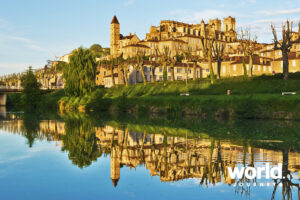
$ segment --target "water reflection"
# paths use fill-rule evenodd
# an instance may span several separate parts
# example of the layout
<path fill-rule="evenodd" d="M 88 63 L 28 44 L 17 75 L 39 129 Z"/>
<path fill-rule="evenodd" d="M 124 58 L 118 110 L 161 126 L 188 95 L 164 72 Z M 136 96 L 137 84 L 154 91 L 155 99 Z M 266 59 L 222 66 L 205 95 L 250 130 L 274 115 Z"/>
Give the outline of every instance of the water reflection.
<path fill-rule="evenodd" d="M 262 133 L 257 129 L 258 134 L 248 138 L 237 135 L 233 136 L 226 131 L 221 137 L 207 133 L 190 131 L 189 129 L 181 128 L 163 127 L 139 125 L 127 123 L 118 123 L 114 121 L 106 121 L 97 125 L 91 119 L 75 115 L 77 116 L 65 116 L 59 120 L 41 120 L 36 117 L 25 116 L 21 119 L 8 120 L 0 122 L 0 128 L 9 132 L 22 135 L 27 138 L 29 148 L 34 144 L 35 140 L 44 140 L 60 142 L 61 150 L 67 152 L 72 163 L 80 168 L 87 167 L 100 157 L 110 155 L 112 184 L 117 187 L 119 181 L 122 177 L 121 168 L 125 166 L 135 169 L 139 166 L 143 166 L 148 169 L 151 176 L 159 176 L 161 182 L 174 182 L 192 178 L 199 180 L 199 184 L 208 187 L 213 187 L 218 184 L 232 185 L 237 193 L 244 195 L 249 195 L 254 184 L 261 184 L 260 180 L 249 180 L 244 176 L 240 179 L 233 179 L 229 177 L 228 167 L 245 166 L 257 167 L 268 163 L 272 166 L 283 163 L 283 178 L 279 180 L 273 180 L 273 192 L 270 198 L 274 200 L 278 192 L 285 199 L 300 198 L 299 191 L 299 173 L 300 169 L 299 138 L 289 134 L 281 135 L 279 139 L 274 132 L 270 133 Z M 232 132 L 242 129 L 236 125 Z M 293 132 L 292 128 L 288 128 L 289 132 Z"/>

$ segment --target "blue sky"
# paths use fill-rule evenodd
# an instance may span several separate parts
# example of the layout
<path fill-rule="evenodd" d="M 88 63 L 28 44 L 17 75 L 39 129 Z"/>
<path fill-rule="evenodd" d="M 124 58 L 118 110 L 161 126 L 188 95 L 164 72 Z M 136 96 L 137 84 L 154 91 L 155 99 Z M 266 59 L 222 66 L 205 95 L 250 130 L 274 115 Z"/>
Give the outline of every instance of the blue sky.
<path fill-rule="evenodd" d="M 104 0 L 36 0 L 0 0 L 0 75 L 15 72 L 24 71 L 30 64 L 35 68 L 43 67 L 48 59 L 54 59 L 54 56 L 61 56 L 80 46 L 88 47 L 94 43 L 98 43 L 105 47 L 109 46 L 110 39 L 109 34 L 110 22 L 114 14 L 117 15 L 120 23 L 121 33 L 125 35 L 131 32 L 137 34 L 140 39 L 144 38 L 151 25 L 158 25 L 161 19 L 168 19 L 181 21 L 191 23 L 198 23 L 203 19 L 207 21 L 210 18 L 222 18 L 230 15 L 236 17 L 237 27 L 247 27 L 258 36 L 258 40 L 262 42 L 272 42 L 272 36 L 270 30 L 270 22 L 279 27 L 285 19 L 291 19 L 298 23 L 300 18 L 300 0 L 211 0 L 116 0 L 112 1 Z"/>

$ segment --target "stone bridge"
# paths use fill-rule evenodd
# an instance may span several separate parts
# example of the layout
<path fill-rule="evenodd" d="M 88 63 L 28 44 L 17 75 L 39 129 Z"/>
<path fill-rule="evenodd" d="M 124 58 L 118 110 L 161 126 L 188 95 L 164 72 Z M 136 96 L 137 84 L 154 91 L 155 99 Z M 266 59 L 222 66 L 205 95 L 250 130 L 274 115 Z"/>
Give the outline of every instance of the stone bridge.
<path fill-rule="evenodd" d="M 23 92 L 23 88 L 22 87 L 10 86 L 0 86 L 0 106 L 6 106 L 7 97 L 7 93 L 19 93 Z M 63 88 L 62 86 L 54 86 L 56 87 L 46 88 L 39 88 L 42 90 L 47 90 L 51 91 L 60 89 L 64 89 Z"/>
<path fill-rule="evenodd" d="M 0 106 L 6 106 L 7 97 L 7 93 L 19 93 L 23 91 L 23 88 L 19 87 L 14 87 L 0 86 Z"/>

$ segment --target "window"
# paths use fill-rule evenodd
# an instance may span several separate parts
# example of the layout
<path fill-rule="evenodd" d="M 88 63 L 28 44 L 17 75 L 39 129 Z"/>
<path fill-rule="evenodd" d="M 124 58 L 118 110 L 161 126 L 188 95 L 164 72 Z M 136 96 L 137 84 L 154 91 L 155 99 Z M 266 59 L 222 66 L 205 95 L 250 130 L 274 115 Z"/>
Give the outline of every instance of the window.
<path fill-rule="evenodd" d="M 182 76 L 177 76 L 177 80 L 182 80 Z"/>
<path fill-rule="evenodd" d="M 163 80 L 163 76 L 159 76 L 159 80 L 162 81 Z"/>
<path fill-rule="evenodd" d="M 104 71 L 104 77 L 106 75 L 106 71 Z"/>
<path fill-rule="evenodd" d="M 223 69 L 223 73 L 226 73 L 226 67 L 224 65 Z"/>
<path fill-rule="evenodd" d="M 161 68 L 159 68 L 159 72 L 162 72 L 164 70 Z"/>
<path fill-rule="evenodd" d="M 292 64 L 295 68 L 296 64 L 296 60 L 293 60 L 292 63 Z"/>
<path fill-rule="evenodd" d="M 181 68 L 177 68 L 177 73 L 181 73 L 182 69 Z"/>
<path fill-rule="evenodd" d="M 258 66 L 258 71 L 262 70 L 261 69 L 261 66 Z"/>
<path fill-rule="evenodd" d="M 271 66 L 269 66 L 269 70 L 271 73 L 272 68 L 271 70 Z"/>
<path fill-rule="evenodd" d="M 249 70 L 249 66 L 248 63 L 246 67 L 247 69 L 248 70 Z"/>
<path fill-rule="evenodd" d="M 233 70 L 236 71 L 236 65 L 233 65 Z"/>
<path fill-rule="evenodd" d="M 263 66 L 263 71 L 266 71 L 266 66 Z"/>

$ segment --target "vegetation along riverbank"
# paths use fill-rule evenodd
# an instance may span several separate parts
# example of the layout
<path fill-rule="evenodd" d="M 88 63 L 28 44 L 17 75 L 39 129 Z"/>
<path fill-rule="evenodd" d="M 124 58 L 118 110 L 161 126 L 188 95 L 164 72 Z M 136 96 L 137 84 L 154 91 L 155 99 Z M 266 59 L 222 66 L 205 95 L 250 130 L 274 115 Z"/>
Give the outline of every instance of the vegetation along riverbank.
<path fill-rule="evenodd" d="M 146 85 L 138 84 L 127 86 L 116 86 L 112 88 L 95 88 L 89 93 L 78 97 L 67 95 L 64 90 L 60 90 L 44 92 L 38 108 L 42 110 L 55 109 L 65 112 L 77 110 L 83 112 L 125 112 L 139 114 L 148 114 L 155 113 L 161 115 L 192 115 L 204 117 L 211 117 L 252 119 L 256 118 L 267 119 L 279 119 L 300 120 L 300 78 L 299 74 L 291 74 L 289 80 L 283 80 L 280 74 L 276 76 L 269 76 L 249 77 L 246 79 L 243 77 L 236 77 L 217 80 L 213 85 L 208 79 L 201 79 L 194 81 L 189 81 L 188 85 L 184 81 L 166 82 L 160 82 Z M 8 97 L 8 106 L 13 107 L 20 106 L 21 94 L 10 94 Z M 282 92 L 296 92 L 296 95 L 282 95 Z M 190 96 L 179 96 L 184 93 Z M 230 89 L 230 96 L 226 93 Z"/>

